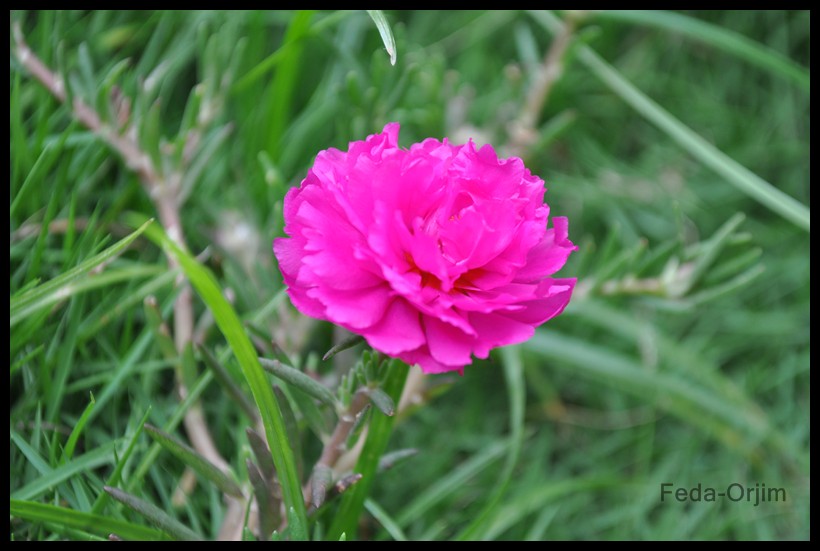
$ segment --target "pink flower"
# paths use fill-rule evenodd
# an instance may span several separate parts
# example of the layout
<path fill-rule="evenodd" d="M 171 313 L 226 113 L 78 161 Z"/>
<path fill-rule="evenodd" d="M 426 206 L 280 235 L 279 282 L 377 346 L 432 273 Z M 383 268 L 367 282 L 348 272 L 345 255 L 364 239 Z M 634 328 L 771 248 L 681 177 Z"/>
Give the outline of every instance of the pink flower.
<path fill-rule="evenodd" d="M 569 302 L 575 278 L 552 278 L 576 248 L 568 238 L 566 217 L 554 217 L 552 229 L 547 229 L 549 208 L 544 202 L 544 181 L 530 173 L 520 158 L 499 159 L 490 144 L 477 150 L 473 142 L 456 146 L 430 138 L 407 149 L 398 148 L 399 123 L 389 123 L 381 133 L 350 144 L 347 152 L 331 149 L 320 152 L 300 187 L 291 189 L 284 200 L 285 232 L 291 237 L 275 239 L 273 247 L 293 304 L 305 315 L 330 321 L 364 337 L 374 349 L 431 373 L 463 370 L 473 355 L 485 359 L 493 347 L 523 342 L 534 334 L 535 327 L 560 314 Z"/>

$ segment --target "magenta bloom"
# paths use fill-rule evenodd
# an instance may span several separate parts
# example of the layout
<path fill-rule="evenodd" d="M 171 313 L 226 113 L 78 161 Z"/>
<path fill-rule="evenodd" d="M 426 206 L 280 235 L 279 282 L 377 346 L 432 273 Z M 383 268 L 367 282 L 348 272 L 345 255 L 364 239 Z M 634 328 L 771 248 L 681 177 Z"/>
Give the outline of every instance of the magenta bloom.
<path fill-rule="evenodd" d="M 291 237 L 275 239 L 273 247 L 292 302 L 303 314 L 335 323 L 363 336 L 374 349 L 431 373 L 461 370 L 471 362 L 471 354 L 484 359 L 493 347 L 523 342 L 533 335 L 535 327 L 560 314 L 569 302 L 576 279 L 549 277 L 561 268 L 575 247 L 568 238 L 566 217 L 553 217 L 553 228 L 547 229 L 549 208 L 544 202 L 544 181 L 530 173 L 520 158 L 499 159 L 491 146 L 455 145 L 429 138 L 406 149 L 398 148 L 399 123 L 387 124 L 382 133 L 349 144 L 348 152 L 330 149 L 320 152 L 300 187 L 291 189 L 284 200 L 285 232 Z"/>

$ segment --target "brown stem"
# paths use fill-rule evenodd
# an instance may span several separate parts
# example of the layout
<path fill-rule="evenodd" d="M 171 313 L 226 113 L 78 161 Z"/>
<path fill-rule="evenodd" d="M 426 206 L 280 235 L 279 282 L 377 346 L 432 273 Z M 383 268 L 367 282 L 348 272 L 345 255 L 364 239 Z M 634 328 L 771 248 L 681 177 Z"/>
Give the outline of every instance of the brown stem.
<path fill-rule="evenodd" d="M 510 140 L 508 147 L 511 154 L 518 156 L 524 156 L 528 147 L 533 144 L 537 136 L 537 123 L 554 85 L 563 74 L 563 59 L 570 43 L 576 26 L 576 17 L 567 17 L 560 31 L 554 39 L 544 59 L 543 63 L 533 78 L 532 84 L 519 117 L 511 123 L 509 128 Z"/>
<path fill-rule="evenodd" d="M 121 134 L 113 128 L 104 123 L 96 112 L 78 97 L 74 97 L 71 106 L 74 117 L 108 144 L 123 158 L 127 167 L 137 174 L 156 208 L 162 225 L 170 239 L 186 249 L 179 212 L 178 190 L 179 173 L 173 174 L 167 179 L 129 134 Z M 42 62 L 25 42 L 19 22 L 15 22 L 13 26 L 17 57 L 26 70 L 61 102 L 67 102 L 65 82 Z M 189 439 L 197 451 L 222 470 L 228 470 L 228 465 L 215 446 L 200 406 L 196 403 L 185 415 L 184 422 Z M 174 340 L 177 351 L 180 355 L 185 347 L 192 339 L 194 323 L 191 288 L 181 273 L 176 283 L 182 287 L 174 303 Z M 187 393 L 182 378 L 178 376 L 179 392 L 182 397 Z M 180 267 L 174 256 L 168 255 L 169 266 L 173 269 Z"/>
<path fill-rule="evenodd" d="M 158 186 L 160 179 L 154 168 L 149 156 L 140 150 L 137 144 L 126 137 L 118 134 L 102 122 L 97 113 L 79 98 L 75 97 L 71 105 L 75 118 L 88 128 L 101 137 L 123 157 L 128 167 L 137 173 L 149 189 L 149 194 Z M 64 80 L 51 71 L 34 53 L 24 40 L 19 22 L 15 22 L 13 31 L 15 37 L 17 57 L 30 74 L 34 77 L 60 101 L 64 103 L 67 101 L 66 89 Z"/>
<path fill-rule="evenodd" d="M 369 389 L 365 387 L 358 390 L 354 395 L 347 409 L 340 414 L 336 427 L 330 437 L 325 443 L 321 455 L 314 467 L 312 475 L 307 485 L 303 490 L 304 494 L 309 497 L 312 506 L 319 507 L 324 500 L 324 496 L 327 488 L 319 489 L 330 482 L 329 480 L 322 481 L 321 473 L 325 472 L 331 479 L 333 470 L 340 458 L 346 450 L 345 444 L 356 423 L 357 418 L 365 409 L 369 402 Z"/>
<path fill-rule="evenodd" d="M 340 416 L 337 424 L 330 438 L 325 445 L 316 466 L 325 466 L 331 468 L 335 465 L 336 461 L 345 450 L 345 443 L 355 423 L 357 415 L 366 407 L 369 402 L 369 397 L 366 389 L 360 389 L 354 396 L 347 410 Z"/>

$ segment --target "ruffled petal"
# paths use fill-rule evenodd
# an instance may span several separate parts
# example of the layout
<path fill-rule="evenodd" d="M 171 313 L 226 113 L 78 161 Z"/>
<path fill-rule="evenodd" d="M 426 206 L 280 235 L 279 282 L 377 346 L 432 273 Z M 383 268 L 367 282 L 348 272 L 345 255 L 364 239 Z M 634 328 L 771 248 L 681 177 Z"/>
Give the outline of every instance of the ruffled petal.
<path fill-rule="evenodd" d="M 397 298 L 392 300 L 379 321 L 362 332 L 363 336 L 372 347 L 388 355 L 395 355 L 419 348 L 425 344 L 425 336 L 421 326 L 419 312 L 411 306 L 402 298 Z"/>
<path fill-rule="evenodd" d="M 391 123 L 364 140 L 350 142 L 346 151 L 331 148 L 319 153 L 300 186 L 289 191 L 284 200 L 285 238 L 275 238 L 273 248 L 293 305 L 304 314 L 329 321 L 362 335 L 374 349 L 419 366 L 427 373 L 462 372 L 474 356 L 485 359 L 492 348 L 521 342 L 533 335 L 535 327 L 561 313 L 570 300 L 576 280 L 552 278 L 576 248 L 569 239 L 567 219 L 555 217 L 549 230 L 549 207 L 544 202 L 544 181 L 529 172 L 520 158 L 499 158 L 492 146 L 456 145 L 430 138 L 404 149 L 398 147 L 399 124 Z"/>

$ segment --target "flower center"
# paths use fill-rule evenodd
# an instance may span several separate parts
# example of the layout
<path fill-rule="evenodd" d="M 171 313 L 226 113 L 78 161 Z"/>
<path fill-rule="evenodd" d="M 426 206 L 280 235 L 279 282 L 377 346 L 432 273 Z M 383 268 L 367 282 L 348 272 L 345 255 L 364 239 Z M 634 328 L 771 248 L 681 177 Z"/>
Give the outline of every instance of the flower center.
<path fill-rule="evenodd" d="M 404 254 L 404 258 L 409 265 L 408 272 L 420 275 L 422 288 L 426 288 L 433 289 L 439 292 L 443 292 L 442 285 L 442 281 L 435 275 L 419 267 L 416 263 L 413 257 L 409 252 L 405 251 Z"/>

